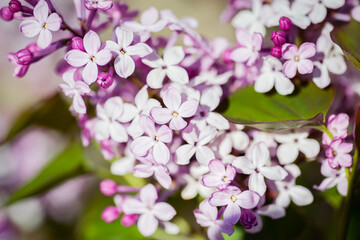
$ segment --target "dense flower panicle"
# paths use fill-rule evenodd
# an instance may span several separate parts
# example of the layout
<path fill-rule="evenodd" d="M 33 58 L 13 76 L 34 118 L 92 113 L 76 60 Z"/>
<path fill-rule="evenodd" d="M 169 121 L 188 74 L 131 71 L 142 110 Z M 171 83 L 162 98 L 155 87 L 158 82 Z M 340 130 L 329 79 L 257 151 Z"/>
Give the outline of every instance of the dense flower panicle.
<path fill-rule="evenodd" d="M 352 116 L 336 112 L 336 105 L 328 118 L 320 146 L 320 136 L 309 130 L 297 129 L 270 133 L 258 130 L 251 130 L 250 126 L 232 123 L 220 113 L 230 94 L 249 85 L 259 94 L 280 94 L 287 98 L 297 97 L 299 85 L 313 84 L 322 89 L 332 84 L 335 88 L 346 89 L 344 98 L 355 98 L 356 86 L 347 82 L 351 77 L 341 49 L 331 40 L 330 33 L 341 22 L 350 21 L 350 14 L 360 23 L 360 6 L 356 1 L 306 0 L 293 0 L 254 1 L 232 0 L 221 18 L 235 26 L 236 43 L 221 36 L 209 41 L 197 32 L 199 21 L 190 17 L 179 18 L 170 10 L 159 11 L 152 6 L 141 13 L 130 10 L 126 3 L 109 0 L 94 0 L 74 1 L 80 26 L 70 26 L 50 0 L 27 1 L 33 7 L 27 7 L 17 0 L 10 0 L 8 6 L 1 8 L 1 18 L 6 21 L 15 20 L 21 21 L 19 31 L 29 39 L 38 35 L 37 42 L 8 55 L 9 61 L 15 65 L 14 76 L 23 77 L 32 65 L 64 46 L 66 53 L 56 72 L 65 80 L 60 85 L 61 91 L 72 100 L 70 110 L 78 119 L 83 145 L 88 146 L 94 141 L 99 147 L 104 158 L 110 162 L 111 174 L 120 176 L 131 174 L 147 182 L 141 188 L 119 185 L 113 180 L 101 181 L 100 190 L 105 196 L 113 197 L 115 205 L 106 207 L 100 217 L 109 223 L 119 219 L 123 226 L 137 225 L 142 236 L 151 236 L 159 226 L 169 234 L 179 234 L 179 227 L 170 221 L 176 216 L 176 210 L 166 201 L 180 195 L 183 200 L 203 199 L 193 212 L 198 224 L 206 228 L 208 239 L 221 240 L 224 234 L 233 235 L 235 224 L 242 225 L 247 233 L 258 233 L 263 227 L 262 217 L 283 218 L 291 201 L 300 206 L 311 204 L 314 198 L 310 190 L 295 182 L 302 172 L 296 164 L 312 160 L 319 162 L 324 180 L 313 189 L 324 191 L 335 186 L 341 195 L 347 195 L 349 169 L 353 163 L 353 140 L 348 130 Z M 112 28 L 113 39 L 99 39 L 108 28 Z M 264 109 L 264 114 L 282 118 L 282 113 Z M 54 41 L 51 34 L 61 29 L 64 37 Z M 353 111 L 353 107 L 339 105 L 347 113 Z M 246 101 L 238 104 L 252 106 Z M 306 118 L 293 111 L 302 119 Z"/>

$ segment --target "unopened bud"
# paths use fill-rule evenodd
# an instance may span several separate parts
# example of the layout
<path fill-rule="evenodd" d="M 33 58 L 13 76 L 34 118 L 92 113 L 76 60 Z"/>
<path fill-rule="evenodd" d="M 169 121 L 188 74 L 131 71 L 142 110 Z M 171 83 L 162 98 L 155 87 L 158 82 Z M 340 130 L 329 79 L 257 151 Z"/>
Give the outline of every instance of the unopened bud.
<path fill-rule="evenodd" d="M 9 7 L 10 11 L 12 11 L 14 13 L 21 11 L 22 7 L 21 3 L 19 2 L 21 1 L 15 0 L 11 0 L 9 3 Z"/>
<path fill-rule="evenodd" d="M 121 217 L 121 222 L 123 226 L 129 227 L 135 224 L 137 220 L 137 216 L 134 214 L 124 214 L 122 218 Z"/>
<path fill-rule="evenodd" d="M 285 32 L 281 31 L 282 30 L 278 30 L 273 32 L 272 31 L 271 37 L 270 37 L 273 42 L 276 46 L 280 46 L 284 44 L 286 41 L 286 36 Z"/>
<path fill-rule="evenodd" d="M 72 49 L 77 49 L 83 51 L 85 51 L 84 45 L 83 43 L 83 39 L 79 37 L 73 37 L 72 40 Z"/>
<path fill-rule="evenodd" d="M 103 180 L 100 184 L 100 190 L 103 194 L 107 196 L 111 196 L 115 194 L 117 190 L 117 185 L 114 181 L 110 180 Z"/>
<path fill-rule="evenodd" d="M 1 7 L 0 14 L 1 18 L 6 21 L 10 21 L 12 20 L 14 16 L 13 12 L 8 8 L 10 7 L 3 7 L 2 9 Z"/>
<path fill-rule="evenodd" d="M 271 54 L 273 57 L 280 58 L 282 57 L 282 51 L 280 46 L 273 46 L 271 50 Z"/>
<path fill-rule="evenodd" d="M 283 16 L 283 18 L 282 16 L 279 20 L 279 26 L 281 29 L 287 31 L 285 30 L 289 30 L 292 24 L 292 21 L 288 18 Z"/>
<path fill-rule="evenodd" d="M 115 207 L 114 206 L 110 206 L 106 208 L 102 211 L 101 217 L 105 222 L 110 223 L 114 221 L 118 218 L 120 214 L 119 210 Z"/>
<path fill-rule="evenodd" d="M 104 72 L 102 72 L 98 74 L 97 81 L 98 85 L 103 88 L 108 88 L 112 85 L 114 81 L 113 77 L 109 74 Z"/>
<path fill-rule="evenodd" d="M 20 65 L 29 65 L 31 62 L 33 58 L 33 56 L 32 52 L 28 49 L 23 49 L 19 51 L 15 54 L 15 56 L 16 62 Z"/>

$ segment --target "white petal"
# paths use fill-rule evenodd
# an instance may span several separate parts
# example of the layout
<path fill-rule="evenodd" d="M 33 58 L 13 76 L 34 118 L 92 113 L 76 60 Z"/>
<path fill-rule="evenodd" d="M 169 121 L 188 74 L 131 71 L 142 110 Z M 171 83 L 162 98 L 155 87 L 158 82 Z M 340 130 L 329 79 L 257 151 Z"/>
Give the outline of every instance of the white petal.
<path fill-rule="evenodd" d="M 164 78 L 165 78 L 166 72 L 166 70 L 164 70 L 161 68 L 156 68 L 152 70 L 148 73 L 148 74 L 146 78 L 146 83 L 147 81 L 148 86 L 154 89 L 158 89 L 162 87 Z"/>
<path fill-rule="evenodd" d="M 169 66 L 170 65 L 176 65 L 180 63 L 182 61 L 185 56 L 185 54 L 182 48 L 183 47 L 177 46 L 173 46 L 175 47 L 172 47 L 165 49 L 164 54 L 164 60 L 165 64 Z"/>
<path fill-rule="evenodd" d="M 168 66 L 166 70 L 166 74 L 169 78 L 171 81 L 176 82 L 181 84 L 185 84 L 189 82 L 189 77 L 187 72 L 184 68 L 177 66 Z"/>

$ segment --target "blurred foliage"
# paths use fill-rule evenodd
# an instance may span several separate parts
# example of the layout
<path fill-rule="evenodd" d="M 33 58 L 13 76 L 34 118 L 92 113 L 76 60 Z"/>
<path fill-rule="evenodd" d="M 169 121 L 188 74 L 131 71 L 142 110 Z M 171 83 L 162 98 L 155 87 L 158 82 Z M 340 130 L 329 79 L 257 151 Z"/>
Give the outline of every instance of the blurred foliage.
<path fill-rule="evenodd" d="M 297 84 L 295 91 L 293 94 L 287 96 L 281 95 L 276 92 L 272 92 L 265 94 L 255 92 L 254 87 L 252 86 L 240 89 L 231 95 L 224 104 L 228 106 L 223 113 L 226 118 L 233 122 L 256 128 L 267 131 L 288 130 L 303 127 L 321 126 L 324 122 L 324 118 L 330 106 L 334 96 L 334 91 L 332 87 L 324 89 L 319 89 L 313 82 L 305 84 Z"/>

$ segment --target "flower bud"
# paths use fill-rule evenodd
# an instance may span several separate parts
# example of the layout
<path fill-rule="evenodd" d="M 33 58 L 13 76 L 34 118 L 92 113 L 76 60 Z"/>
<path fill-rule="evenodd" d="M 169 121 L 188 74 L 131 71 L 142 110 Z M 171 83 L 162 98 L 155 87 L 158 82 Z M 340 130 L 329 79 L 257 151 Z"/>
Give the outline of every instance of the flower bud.
<path fill-rule="evenodd" d="M 252 212 L 248 210 L 244 210 L 241 215 L 240 219 L 240 223 L 242 224 L 245 229 L 250 229 L 258 224 L 257 221 L 256 217 Z"/>
<path fill-rule="evenodd" d="M 128 227 L 129 227 L 135 224 L 137 220 L 137 218 L 135 214 L 124 214 L 122 218 L 121 217 L 121 222 L 123 226 Z"/>
<path fill-rule="evenodd" d="M 118 218 L 120 214 L 119 210 L 115 207 L 114 206 L 110 206 L 106 208 L 102 211 L 101 217 L 105 222 L 110 223 L 114 221 Z"/>
<path fill-rule="evenodd" d="M 72 49 L 77 49 L 82 51 L 86 51 L 85 50 L 83 43 L 83 39 L 79 37 L 73 37 L 72 40 Z"/>
<path fill-rule="evenodd" d="M 233 49 L 226 49 L 223 54 L 222 57 L 223 61 L 226 63 L 228 63 L 233 62 L 230 57 L 232 50 Z"/>
<path fill-rule="evenodd" d="M 2 9 L 1 7 L 0 14 L 1 18 L 6 21 L 11 21 L 13 19 L 14 15 L 12 11 L 11 11 L 9 7 L 3 7 Z"/>
<path fill-rule="evenodd" d="M 22 7 L 21 3 L 19 2 L 21 1 L 15 0 L 11 0 L 9 3 L 9 7 L 10 11 L 12 11 L 14 13 L 21 11 Z"/>
<path fill-rule="evenodd" d="M 117 185 L 114 181 L 110 180 L 103 180 L 100 184 L 100 190 L 103 194 L 107 196 L 111 196 L 117 192 Z"/>
<path fill-rule="evenodd" d="M 19 51 L 15 54 L 15 56 L 16 62 L 20 65 L 29 65 L 31 62 L 33 58 L 33 56 L 32 52 L 28 49 L 23 49 Z"/>
<path fill-rule="evenodd" d="M 289 30 L 292 24 L 292 21 L 288 18 L 283 16 L 283 18 L 282 16 L 279 20 L 279 26 L 281 29 L 287 31 L 285 30 Z"/>
<path fill-rule="evenodd" d="M 271 54 L 273 57 L 280 58 L 282 57 L 282 51 L 280 46 L 273 46 L 271 49 Z"/>
<path fill-rule="evenodd" d="M 271 37 L 270 37 L 273 42 L 276 45 L 274 46 L 279 46 L 283 45 L 286 41 L 286 36 L 285 32 L 281 31 L 282 30 L 279 30 L 272 32 Z"/>
<path fill-rule="evenodd" d="M 98 74 L 97 82 L 100 87 L 104 88 L 108 88 L 112 85 L 114 81 L 111 75 L 107 73 L 103 72 L 102 72 Z"/>

